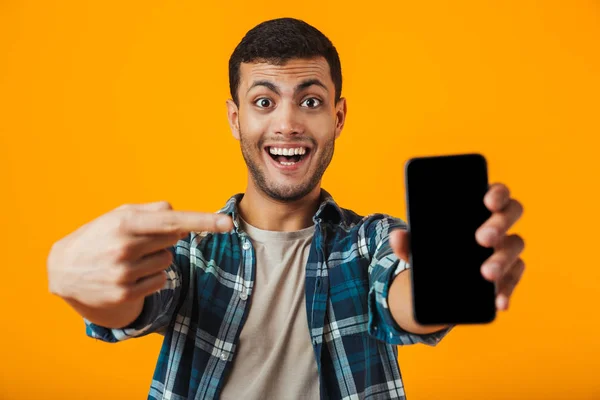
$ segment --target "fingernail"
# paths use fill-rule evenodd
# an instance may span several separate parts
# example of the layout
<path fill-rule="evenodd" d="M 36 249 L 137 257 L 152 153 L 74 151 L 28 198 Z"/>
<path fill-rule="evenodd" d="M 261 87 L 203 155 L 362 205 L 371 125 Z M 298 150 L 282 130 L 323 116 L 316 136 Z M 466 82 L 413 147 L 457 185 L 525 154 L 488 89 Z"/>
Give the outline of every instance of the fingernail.
<path fill-rule="evenodd" d="M 479 236 L 481 241 L 482 241 L 489 244 L 493 244 L 495 241 L 497 237 L 497 233 L 496 229 L 488 227 L 481 230 Z"/>
<path fill-rule="evenodd" d="M 218 219 L 216 223 L 217 228 L 221 230 L 228 230 L 231 226 L 231 219 L 228 217 L 224 217 L 219 219 Z"/>
<path fill-rule="evenodd" d="M 505 295 L 499 295 L 496 300 L 496 305 L 497 309 L 501 310 L 505 310 L 507 308 L 508 302 L 508 301 Z"/>

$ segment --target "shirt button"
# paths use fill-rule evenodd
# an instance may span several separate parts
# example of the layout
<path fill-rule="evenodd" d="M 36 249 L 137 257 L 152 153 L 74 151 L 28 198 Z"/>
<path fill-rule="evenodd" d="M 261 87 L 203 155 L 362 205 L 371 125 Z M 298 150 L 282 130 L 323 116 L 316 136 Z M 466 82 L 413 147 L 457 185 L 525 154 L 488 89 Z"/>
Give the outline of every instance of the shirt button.
<path fill-rule="evenodd" d="M 227 361 L 227 356 L 223 351 L 220 356 L 221 360 L 226 361 Z"/>
<path fill-rule="evenodd" d="M 239 296 L 242 301 L 243 299 L 243 301 L 247 300 L 248 296 L 249 295 L 245 292 L 247 291 L 242 291 Z"/>
<path fill-rule="evenodd" d="M 249 250 L 251 246 L 250 242 L 246 240 L 245 240 L 242 247 L 243 247 L 244 250 Z"/>

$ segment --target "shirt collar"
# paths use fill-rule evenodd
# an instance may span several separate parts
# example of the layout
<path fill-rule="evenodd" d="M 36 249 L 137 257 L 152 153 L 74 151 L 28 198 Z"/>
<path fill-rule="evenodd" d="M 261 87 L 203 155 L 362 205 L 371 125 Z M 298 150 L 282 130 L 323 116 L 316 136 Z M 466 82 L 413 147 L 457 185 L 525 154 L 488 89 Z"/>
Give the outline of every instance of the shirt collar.
<path fill-rule="evenodd" d="M 323 223 L 339 224 L 343 222 L 344 216 L 343 210 L 339 207 L 329 192 L 321 188 L 320 205 L 317 211 L 313 217 L 313 220 L 316 224 Z M 217 212 L 231 216 L 236 230 L 237 232 L 239 229 L 239 213 L 238 206 L 240 201 L 243 197 L 245 193 L 237 193 L 229 198 L 224 207 Z"/>

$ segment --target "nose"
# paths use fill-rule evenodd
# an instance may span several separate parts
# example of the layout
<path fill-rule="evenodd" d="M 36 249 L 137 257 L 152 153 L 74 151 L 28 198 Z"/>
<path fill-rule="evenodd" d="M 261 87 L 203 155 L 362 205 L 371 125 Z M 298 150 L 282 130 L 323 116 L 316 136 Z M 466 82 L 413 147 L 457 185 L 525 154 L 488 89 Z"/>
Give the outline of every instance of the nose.
<path fill-rule="evenodd" d="M 301 120 L 300 111 L 292 102 L 283 102 L 276 109 L 274 117 L 273 126 L 275 134 L 288 135 L 299 135 L 304 133 L 304 127 Z"/>

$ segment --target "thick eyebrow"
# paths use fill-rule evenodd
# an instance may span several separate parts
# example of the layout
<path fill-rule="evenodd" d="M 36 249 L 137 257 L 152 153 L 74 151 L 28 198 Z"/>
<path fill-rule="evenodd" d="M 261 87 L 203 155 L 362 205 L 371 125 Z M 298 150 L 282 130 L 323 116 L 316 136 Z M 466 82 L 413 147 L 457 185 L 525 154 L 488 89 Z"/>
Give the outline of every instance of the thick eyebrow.
<path fill-rule="evenodd" d="M 309 79 L 300 83 L 296 88 L 295 92 L 297 93 L 309 87 L 314 85 L 322 87 L 326 91 L 328 92 L 328 89 L 325 84 L 318 79 Z"/>
<path fill-rule="evenodd" d="M 304 81 L 297 85 L 295 89 L 295 94 L 309 87 L 314 85 L 322 87 L 324 90 L 328 92 L 328 89 L 325 84 L 318 79 L 309 79 Z M 273 83 L 267 80 L 257 80 L 259 81 L 254 81 L 247 91 L 247 93 L 255 87 L 260 86 L 264 86 L 278 95 L 280 95 L 280 91 L 277 86 Z"/>
<path fill-rule="evenodd" d="M 247 93 L 255 87 L 259 86 L 263 86 L 276 93 L 276 94 L 280 95 L 280 92 L 276 85 L 271 82 L 267 80 L 257 80 L 259 81 L 254 81 L 247 91 Z"/>

